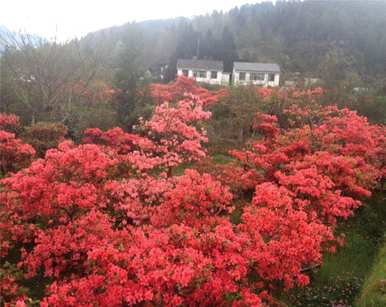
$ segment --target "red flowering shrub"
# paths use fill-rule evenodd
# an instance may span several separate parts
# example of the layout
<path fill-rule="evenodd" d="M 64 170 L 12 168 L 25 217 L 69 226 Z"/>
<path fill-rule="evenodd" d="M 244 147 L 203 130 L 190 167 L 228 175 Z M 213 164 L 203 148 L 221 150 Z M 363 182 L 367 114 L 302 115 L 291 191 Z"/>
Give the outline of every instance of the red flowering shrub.
<path fill-rule="evenodd" d="M 148 138 L 142 137 L 136 134 L 126 133 L 122 129 L 117 127 L 104 132 L 97 128 L 92 128 L 85 130 L 83 139 L 82 140 L 83 143 L 96 144 L 107 146 L 114 150 L 119 154 L 126 154 L 133 151 L 138 150 L 153 150 L 155 146 Z"/>
<path fill-rule="evenodd" d="M 223 97 L 227 95 L 227 91 L 224 89 L 217 91 L 211 91 L 206 89 L 199 86 L 195 80 L 184 76 L 178 76 L 174 83 L 166 84 L 151 84 L 151 94 L 156 100 L 160 104 L 167 102 L 173 102 L 189 97 L 193 95 L 194 99 L 199 99 L 204 106 L 212 104 L 216 102 Z"/>
<path fill-rule="evenodd" d="M 320 262 L 323 248 L 323 244 L 327 243 L 333 239 L 333 234 L 330 228 L 313 217 L 306 214 L 303 209 L 298 207 L 291 192 L 285 188 L 271 183 L 264 183 L 256 186 L 255 195 L 250 206 L 246 207 L 241 218 L 243 223 L 239 226 L 246 233 L 253 237 L 255 246 L 247 251 L 247 257 L 254 260 L 254 269 L 257 275 L 265 281 L 282 280 L 287 288 L 297 285 L 306 285 L 309 281 L 308 276 L 301 272 L 307 265 Z"/>
<path fill-rule="evenodd" d="M 15 137 L 15 134 L 0 130 L 0 177 L 5 175 L 10 172 L 14 172 L 28 165 L 31 161 L 35 154 L 35 150 L 29 145 L 24 143 L 20 140 Z"/>
<path fill-rule="evenodd" d="M 256 91 L 259 96 L 264 99 L 267 100 L 273 97 L 280 99 L 285 100 L 293 104 L 295 100 L 297 101 L 301 100 L 310 102 L 314 102 L 325 94 L 325 90 L 323 88 L 319 87 L 307 89 L 289 88 L 280 88 L 276 89 L 274 88 L 260 87 L 256 87 Z"/>
<path fill-rule="evenodd" d="M 150 120 L 146 122 L 142 122 L 141 127 L 150 139 L 157 144 L 157 152 L 162 155 L 163 162 L 169 169 L 182 163 L 200 160 L 207 154 L 201 144 L 208 141 L 206 135 L 204 128 L 198 129 L 196 126 L 201 122 L 210 118 L 211 112 L 204 111 L 200 101 L 195 102 L 191 100 L 186 99 L 178 102 L 175 107 L 171 107 L 168 103 L 164 103 L 156 107 L 154 114 Z"/>
<path fill-rule="evenodd" d="M 19 132 L 19 131 L 21 127 L 20 120 L 18 116 L 12 114 L 8 115 L 9 114 L 0 113 L 0 130 L 7 131 L 5 132 L 15 133 Z"/>
<path fill-rule="evenodd" d="M 90 143 L 99 144 L 109 148 L 120 155 L 121 159 L 125 160 L 132 164 L 136 165 L 138 170 L 141 171 L 157 168 L 161 171 L 167 171 L 169 177 L 173 168 L 183 163 L 197 161 L 205 157 L 206 152 L 202 145 L 207 139 L 204 129 L 199 127 L 201 122 L 209 119 L 211 113 L 203 110 L 202 102 L 185 99 L 177 102 L 174 107 L 166 103 L 157 106 L 152 117 L 148 121 L 140 120 L 140 124 L 137 128 L 143 136 L 124 132 L 121 128 L 116 128 L 103 132 L 99 129 L 87 129 L 84 134 L 83 143 Z"/>

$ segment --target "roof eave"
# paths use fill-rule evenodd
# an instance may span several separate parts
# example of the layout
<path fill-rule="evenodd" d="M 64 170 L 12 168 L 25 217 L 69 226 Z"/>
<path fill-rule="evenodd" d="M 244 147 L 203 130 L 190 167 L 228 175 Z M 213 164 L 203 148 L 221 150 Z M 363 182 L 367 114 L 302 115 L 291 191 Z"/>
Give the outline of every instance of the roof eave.
<path fill-rule="evenodd" d="M 268 73 L 279 73 L 282 71 L 278 70 L 256 70 L 248 69 L 250 70 L 246 69 L 234 69 L 235 72 L 251 72 Z"/>

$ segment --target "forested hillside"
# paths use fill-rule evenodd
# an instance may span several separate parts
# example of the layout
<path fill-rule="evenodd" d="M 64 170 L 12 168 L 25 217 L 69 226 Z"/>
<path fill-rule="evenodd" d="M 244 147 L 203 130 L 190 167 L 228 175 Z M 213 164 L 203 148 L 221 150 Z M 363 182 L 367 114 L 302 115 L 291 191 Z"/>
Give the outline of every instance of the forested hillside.
<path fill-rule="evenodd" d="M 145 67 L 165 63 L 171 64 L 169 79 L 174 78 L 176 58 L 189 58 L 194 56 L 224 60 L 227 69 L 232 60 L 240 59 L 250 61 L 271 61 L 278 62 L 285 72 L 296 72 L 336 80 L 349 79 L 370 81 L 371 77 L 384 75 L 386 66 L 386 1 L 314 1 L 307 1 L 280 1 L 275 4 L 268 2 L 259 4 L 245 5 L 227 12 L 214 12 L 209 15 L 195 17 L 191 19 L 181 18 L 131 23 L 90 34 L 82 40 L 84 44 L 98 49 L 101 55 L 108 59 L 120 44 L 126 44 L 135 52 L 141 55 L 141 60 Z"/>

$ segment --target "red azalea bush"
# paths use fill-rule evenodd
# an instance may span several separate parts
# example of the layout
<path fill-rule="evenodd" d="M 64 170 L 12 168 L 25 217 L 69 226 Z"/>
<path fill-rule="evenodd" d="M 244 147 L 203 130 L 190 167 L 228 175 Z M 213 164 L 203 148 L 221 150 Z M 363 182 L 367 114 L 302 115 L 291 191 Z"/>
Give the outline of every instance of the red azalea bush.
<path fill-rule="evenodd" d="M 109 147 L 110 148 L 120 154 L 124 155 L 136 150 L 150 150 L 154 149 L 154 145 L 148 138 L 139 136 L 138 134 L 127 133 L 120 128 L 116 127 L 104 132 L 98 128 L 92 128 L 85 130 L 83 140 L 82 138 L 82 143 L 89 144 L 97 144 Z"/>
<path fill-rule="evenodd" d="M 20 119 L 19 117 L 13 114 L 8 114 L 0 113 L 0 130 L 7 131 L 5 132 L 15 133 L 19 132 L 20 128 L 21 128 Z"/>
<path fill-rule="evenodd" d="M 207 155 L 201 143 L 207 142 L 206 131 L 202 128 L 196 126 L 201 122 L 210 119 L 211 113 L 203 110 L 203 106 L 201 100 L 195 101 L 186 99 L 177 102 L 175 107 L 170 106 L 167 102 L 156 107 L 154 114 L 149 121 L 141 123 L 141 128 L 153 142 L 157 144 L 157 150 L 163 157 L 168 167 L 175 167 L 182 163 L 196 161 L 201 159 Z"/>
<path fill-rule="evenodd" d="M 43 306 L 160 306 L 226 306 L 259 306 L 270 301 L 269 291 L 280 286 L 287 288 L 307 285 L 309 281 L 305 268 L 322 263 L 323 252 L 332 251 L 341 240 L 334 232 L 340 219 L 349 217 L 385 174 L 385 127 L 371 125 L 354 112 L 332 108 L 287 108 L 295 117 L 299 112 L 309 115 L 307 120 L 284 130 L 275 116 L 258 113 L 253 125 L 260 137 L 243 150 L 231 151 L 236 162 L 213 175 L 187 168 L 179 177 L 170 170 L 187 162 L 202 160 L 207 155 L 202 145 L 207 139 L 199 124 L 211 115 L 204 110 L 202 99 L 183 93 L 184 97 L 173 103 L 160 103 L 149 121 L 141 121 L 137 129 L 139 134 L 127 133 L 117 127 L 105 132 L 98 129 L 87 129 L 81 146 L 67 141 L 47 151 L 44 158 L 35 161 L 28 167 L 0 181 L 0 231 L 1 253 L 0 287 L 4 302 L 22 303 L 30 293 L 22 287 L 25 281 L 44 280 L 44 295 L 38 298 Z M 1 132 L 11 140 L 13 135 Z"/>
<path fill-rule="evenodd" d="M 162 166 L 170 177 L 172 169 L 184 163 L 198 161 L 206 156 L 206 152 L 203 145 L 207 140 L 206 133 L 201 124 L 210 118 L 211 113 L 204 110 L 201 100 L 193 100 L 185 99 L 179 101 L 173 106 L 166 102 L 161 104 L 156 107 L 153 115 L 147 122 L 140 118 L 140 123 L 137 129 L 142 135 L 124 132 L 121 128 L 114 128 L 104 132 L 99 129 L 86 129 L 82 143 L 92 143 L 106 146 L 120 155 L 122 159 L 129 160 L 136 160 L 138 166 L 141 161 L 143 163 L 141 169 L 149 169 L 157 166 L 158 168 Z"/>
<path fill-rule="evenodd" d="M 5 175 L 10 172 L 14 172 L 27 166 L 31 161 L 35 154 L 35 150 L 31 146 L 16 138 L 15 134 L 0 130 L 0 177 Z"/>
<path fill-rule="evenodd" d="M 216 91 L 211 91 L 199 86 L 195 80 L 184 76 L 178 76 L 175 82 L 168 84 L 151 84 L 151 93 L 158 103 L 171 102 L 177 101 L 183 99 L 187 97 L 192 99 L 199 99 L 204 106 L 212 104 L 217 102 L 218 100 L 227 95 L 227 90 L 223 89 Z"/>

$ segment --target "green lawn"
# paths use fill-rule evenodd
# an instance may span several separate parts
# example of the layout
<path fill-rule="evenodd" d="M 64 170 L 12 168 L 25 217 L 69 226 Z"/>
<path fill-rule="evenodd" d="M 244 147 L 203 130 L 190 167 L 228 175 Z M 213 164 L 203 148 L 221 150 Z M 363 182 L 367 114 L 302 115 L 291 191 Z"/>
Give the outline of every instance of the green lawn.
<path fill-rule="evenodd" d="M 372 269 L 363 286 L 360 296 L 356 302 L 356 307 L 382 307 L 386 306 L 386 233 L 385 235 L 385 242 L 378 254 L 375 264 Z"/>

